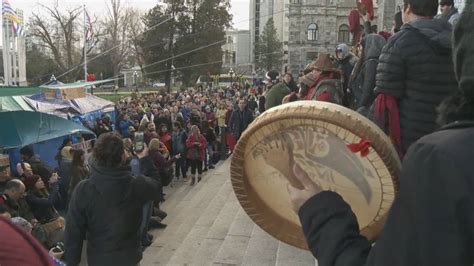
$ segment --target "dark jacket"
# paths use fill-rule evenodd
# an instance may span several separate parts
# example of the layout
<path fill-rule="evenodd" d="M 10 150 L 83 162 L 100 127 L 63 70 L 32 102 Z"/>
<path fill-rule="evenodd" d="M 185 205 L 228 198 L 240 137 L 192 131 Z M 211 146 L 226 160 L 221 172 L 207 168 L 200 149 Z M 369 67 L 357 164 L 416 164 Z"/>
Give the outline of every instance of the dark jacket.
<path fill-rule="evenodd" d="M 373 104 L 375 97 L 374 91 L 375 87 L 376 75 L 379 58 L 386 41 L 383 37 L 377 34 L 369 34 L 362 41 L 364 49 L 363 57 L 360 62 L 359 61 L 355 70 L 354 70 L 353 82 L 351 82 L 349 86 L 353 93 L 354 94 L 356 107 L 358 109 L 362 107 L 369 108 Z"/>
<path fill-rule="evenodd" d="M 37 192 L 33 191 L 28 192 L 26 197 L 26 201 L 27 201 L 33 213 L 35 218 L 40 222 L 38 223 L 44 224 L 52 221 L 58 218 L 59 216 L 54 206 L 58 203 L 61 199 L 59 192 L 59 186 L 58 182 L 51 184 L 50 185 L 49 195 L 42 195 Z"/>
<path fill-rule="evenodd" d="M 452 29 L 450 24 L 444 20 L 436 20 L 421 19 L 403 25 L 400 31 L 392 37 L 382 51 L 377 69 L 376 84 L 376 95 L 382 93 L 392 96 L 397 99 L 400 117 L 400 125 L 402 152 L 405 153 L 410 145 L 423 136 L 431 133 L 436 130 L 436 108 L 440 103 L 454 92 L 457 87 L 454 72 L 452 59 L 451 38 Z"/>
<path fill-rule="evenodd" d="M 419 266 L 454 265 L 474 265 L 474 189 L 473 174 L 474 142 L 471 138 L 474 134 L 474 122 L 468 123 L 454 123 L 445 127 L 439 131 L 424 137 L 411 146 L 404 159 L 400 182 L 400 191 L 396 196 L 390 211 L 383 232 L 373 248 L 364 236 L 360 235 L 357 220 L 349 205 L 336 193 L 327 191 L 314 196 L 303 205 L 299 212 L 303 230 L 311 250 L 321 266 L 334 265 L 415 265 Z"/>
<path fill-rule="evenodd" d="M 175 132 L 172 133 L 172 149 L 173 155 L 180 154 L 182 154 L 186 152 L 186 145 L 187 135 L 185 131 L 183 130 L 181 130 L 181 131 L 177 133 Z"/>
<path fill-rule="evenodd" d="M 229 123 L 229 127 L 233 135 L 236 139 L 239 139 L 241 135 L 253 121 L 253 116 L 251 112 L 247 109 L 243 110 L 245 111 L 240 111 L 240 109 L 237 109 L 232 112 Z"/>
<path fill-rule="evenodd" d="M 142 259 L 142 253 L 140 237 L 140 228 L 143 204 L 153 200 L 159 200 L 162 193 L 162 188 L 158 177 L 151 178 L 143 176 L 133 177 L 128 167 L 120 167 L 112 168 L 99 166 L 95 163 L 91 163 L 91 178 L 82 181 L 77 185 L 70 202 L 66 223 L 65 243 L 67 252 L 66 257 L 67 265 L 78 265 L 81 256 L 83 241 L 87 238 L 87 248 L 88 264 L 104 266 L 109 265 L 135 265 Z M 152 159 L 147 156 L 147 161 L 140 162 L 142 171 L 145 163 L 153 165 Z"/>
<path fill-rule="evenodd" d="M 290 90 L 283 81 L 278 83 L 270 87 L 269 91 L 266 93 L 265 100 L 265 110 L 268 110 L 273 107 L 281 105 L 284 97 L 292 92 Z"/>

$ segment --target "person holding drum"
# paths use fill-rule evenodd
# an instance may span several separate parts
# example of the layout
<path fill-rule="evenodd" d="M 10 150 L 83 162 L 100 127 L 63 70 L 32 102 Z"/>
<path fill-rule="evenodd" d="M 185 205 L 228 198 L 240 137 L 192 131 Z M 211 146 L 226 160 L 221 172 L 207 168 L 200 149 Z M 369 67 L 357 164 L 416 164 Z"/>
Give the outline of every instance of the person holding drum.
<path fill-rule="evenodd" d="M 297 163 L 293 168 L 294 175 L 303 184 L 303 188 L 299 189 L 289 185 L 288 189 L 294 210 L 298 213 L 309 248 L 321 266 L 336 265 L 474 265 L 474 166 L 471 161 L 474 156 L 474 74 L 472 70 L 474 66 L 474 1 L 466 1 L 466 6 L 454 31 L 454 60 L 456 75 L 459 86 L 456 95 L 444 101 L 440 107 L 438 121 L 444 124 L 441 129 L 420 139 L 410 147 L 404 159 L 402 171 L 399 182 L 399 188 L 380 237 L 374 246 L 359 232 L 359 223 L 351 207 L 337 192 L 325 191 L 309 177 L 316 173 L 306 173 Z M 405 7 L 405 16 L 424 0 L 410 0 Z"/>

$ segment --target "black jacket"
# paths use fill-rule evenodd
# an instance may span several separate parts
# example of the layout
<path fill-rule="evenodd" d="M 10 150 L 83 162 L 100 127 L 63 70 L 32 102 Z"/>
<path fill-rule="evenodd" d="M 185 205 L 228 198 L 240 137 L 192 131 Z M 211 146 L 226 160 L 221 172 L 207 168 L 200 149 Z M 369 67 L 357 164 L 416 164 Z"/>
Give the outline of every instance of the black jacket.
<path fill-rule="evenodd" d="M 87 238 L 87 246 L 88 264 L 104 266 L 111 265 L 135 265 L 141 260 L 142 256 L 140 237 L 140 226 L 142 218 L 142 208 L 144 203 L 161 198 L 162 188 L 158 178 L 151 178 L 143 176 L 133 177 L 128 167 L 106 168 L 92 163 L 90 178 L 82 181 L 78 184 L 71 198 L 66 223 L 65 243 L 67 252 L 66 257 L 67 265 L 78 265 L 81 256 L 83 241 Z M 147 163 L 153 163 L 149 159 Z"/>
<path fill-rule="evenodd" d="M 242 134 L 252 122 L 253 120 L 253 116 L 250 110 L 246 109 L 242 112 L 237 107 L 232 113 L 229 122 L 229 126 L 234 137 L 238 140 Z"/>
<path fill-rule="evenodd" d="M 362 107 L 368 110 L 373 103 L 375 98 L 374 92 L 378 60 L 386 41 L 383 37 L 377 34 L 369 34 L 362 40 L 364 49 L 363 58 L 361 58 L 357 65 L 353 75 L 350 79 L 354 79 L 349 85 L 354 95 L 357 109 Z"/>
<path fill-rule="evenodd" d="M 377 69 L 376 84 L 376 95 L 382 93 L 393 96 L 397 99 L 399 108 L 402 149 L 403 153 L 407 152 L 408 147 L 419 138 L 436 130 L 436 108 L 440 103 L 454 92 L 457 87 L 452 60 L 451 37 L 452 28 L 450 24 L 444 20 L 430 20 L 422 19 L 405 24 L 398 33 L 391 37 L 382 51 Z"/>
<path fill-rule="evenodd" d="M 26 196 L 26 200 L 36 219 L 42 224 L 48 223 L 55 219 L 59 217 L 59 215 L 55 208 L 55 207 L 61 199 L 59 191 L 59 185 L 57 181 L 56 183 L 50 184 L 49 196 L 42 195 L 37 192 L 32 191 L 28 192 Z"/>
<path fill-rule="evenodd" d="M 321 266 L 336 265 L 385 265 L 431 266 L 442 265 L 473 265 L 474 261 L 474 165 L 471 160 L 474 156 L 474 142 L 471 138 L 474 134 L 474 123 L 453 123 L 439 131 L 424 137 L 412 145 L 404 159 L 400 182 L 400 190 L 395 199 L 381 235 L 373 248 L 366 238 L 360 235 L 357 220 L 349 205 L 335 192 L 323 192 L 308 200 L 299 211 L 300 220 L 311 251 Z"/>

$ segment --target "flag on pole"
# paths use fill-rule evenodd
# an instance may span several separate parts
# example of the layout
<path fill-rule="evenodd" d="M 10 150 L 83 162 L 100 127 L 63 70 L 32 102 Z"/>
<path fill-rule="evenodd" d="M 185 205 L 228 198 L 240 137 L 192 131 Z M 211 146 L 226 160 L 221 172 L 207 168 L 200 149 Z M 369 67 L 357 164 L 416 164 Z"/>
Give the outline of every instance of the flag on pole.
<path fill-rule="evenodd" d="M 23 21 L 18 16 L 11 6 L 8 0 L 3 0 L 2 3 L 2 12 L 3 16 L 12 22 L 12 26 L 14 31 L 17 36 L 24 36 L 25 32 L 23 26 Z"/>
<path fill-rule="evenodd" d="M 92 21 L 86 9 L 85 13 L 86 19 L 85 24 L 86 22 L 85 28 L 86 26 L 86 42 L 91 48 L 95 46 L 94 31 L 93 33 Z"/>

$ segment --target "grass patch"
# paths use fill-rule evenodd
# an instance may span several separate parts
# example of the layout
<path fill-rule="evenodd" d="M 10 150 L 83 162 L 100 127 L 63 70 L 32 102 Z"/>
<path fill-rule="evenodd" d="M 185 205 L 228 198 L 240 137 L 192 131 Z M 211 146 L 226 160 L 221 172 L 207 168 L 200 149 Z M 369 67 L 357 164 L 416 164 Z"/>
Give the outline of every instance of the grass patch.
<path fill-rule="evenodd" d="M 106 100 L 107 100 L 111 101 L 115 103 L 121 98 L 119 97 L 128 97 L 132 94 L 101 94 L 99 95 L 95 95 L 97 96 Z"/>

